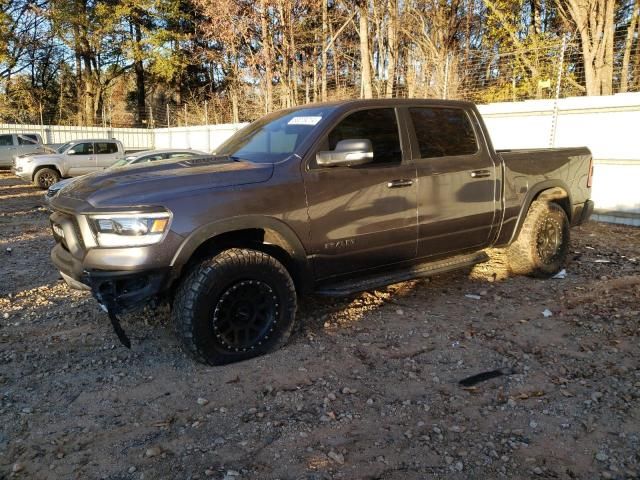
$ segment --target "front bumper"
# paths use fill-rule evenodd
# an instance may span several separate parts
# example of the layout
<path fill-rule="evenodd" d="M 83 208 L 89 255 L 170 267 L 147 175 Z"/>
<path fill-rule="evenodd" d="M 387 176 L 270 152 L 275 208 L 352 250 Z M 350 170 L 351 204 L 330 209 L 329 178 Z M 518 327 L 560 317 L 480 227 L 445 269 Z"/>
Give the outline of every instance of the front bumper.
<path fill-rule="evenodd" d="M 30 182 L 32 181 L 33 169 L 29 170 L 25 170 L 21 167 L 17 167 L 13 166 L 10 171 L 16 176 L 20 178 L 25 181 Z"/>
<path fill-rule="evenodd" d="M 76 258 L 60 244 L 56 244 L 51 253 L 51 259 L 60 272 L 64 280 L 71 288 L 83 290 L 90 290 L 92 294 L 101 305 L 114 313 L 134 310 L 157 301 L 166 287 L 169 276 L 170 268 L 145 270 L 121 271 L 88 270 L 84 269 L 81 261 Z"/>
<path fill-rule="evenodd" d="M 116 248 L 98 248 L 87 221 L 68 212 L 54 211 L 50 218 L 56 244 L 51 252 L 51 259 L 68 285 L 76 289 L 90 290 L 99 303 L 116 313 L 132 310 L 157 301 L 170 286 L 172 277 L 171 256 L 184 239 L 171 231 L 161 243 L 148 246 Z"/>

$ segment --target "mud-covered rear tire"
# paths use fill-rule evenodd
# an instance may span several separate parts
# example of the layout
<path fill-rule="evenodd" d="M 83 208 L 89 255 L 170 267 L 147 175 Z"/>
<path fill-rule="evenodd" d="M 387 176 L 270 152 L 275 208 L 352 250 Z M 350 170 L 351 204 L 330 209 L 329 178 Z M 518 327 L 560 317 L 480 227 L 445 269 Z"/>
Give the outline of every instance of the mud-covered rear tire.
<path fill-rule="evenodd" d="M 294 284 L 287 270 L 278 260 L 263 252 L 242 248 L 235 248 L 224 251 L 212 258 L 204 260 L 183 280 L 177 289 L 171 315 L 177 333 L 189 353 L 199 362 L 214 365 L 220 365 L 240 361 L 274 351 L 285 344 L 293 329 L 297 304 Z"/>
<path fill-rule="evenodd" d="M 566 261 L 570 240 L 570 226 L 566 213 L 562 207 L 555 203 L 542 201 L 534 201 L 530 207 L 521 230 L 516 241 L 507 248 L 507 255 L 509 268 L 512 273 L 520 275 L 526 275 L 539 278 L 547 278 L 558 272 Z"/>

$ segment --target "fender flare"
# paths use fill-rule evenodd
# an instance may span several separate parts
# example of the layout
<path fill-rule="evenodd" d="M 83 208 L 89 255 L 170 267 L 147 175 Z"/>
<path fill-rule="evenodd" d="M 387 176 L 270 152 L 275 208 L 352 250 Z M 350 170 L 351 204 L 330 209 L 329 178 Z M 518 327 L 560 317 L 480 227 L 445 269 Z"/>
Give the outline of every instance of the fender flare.
<path fill-rule="evenodd" d="M 297 271 L 293 273 L 299 277 L 301 288 L 308 292 L 313 283 L 313 270 L 303 245 L 296 233 L 284 222 L 276 218 L 259 215 L 248 215 L 212 222 L 199 227 L 187 236 L 173 257 L 170 264 L 174 269 L 176 278 L 181 274 L 181 270 L 187 263 L 197 249 L 207 241 L 220 235 L 246 229 L 261 229 L 265 231 L 265 240 L 285 250 L 293 262 Z"/>
<path fill-rule="evenodd" d="M 527 214 L 532 203 L 539 195 L 545 191 L 560 188 L 566 192 L 569 205 L 569 210 L 567 214 L 571 223 L 571 207 L 572 203 L 571 198 L 571 191 L 567 184 L 564 181 L 557 179 L 547 180 L 537 183 L 530 188 L 523 199 L 522 206 L 514 229 L 508 244 L 510 244 L 517 239 Z"/>
<path fill-rule="evenodd" d="M 60 178 L 64 178 L 64 175 L 62 171 L 59 166 L 53 163 L 43 163 L 38 165 L 37 165 L 33 168 L 31 176 L 31 180 L 32 182 L 35 178 L 36 173 L 40 170 L 44 168 L 50 168 L 55 170 L 60 174 Z"/>

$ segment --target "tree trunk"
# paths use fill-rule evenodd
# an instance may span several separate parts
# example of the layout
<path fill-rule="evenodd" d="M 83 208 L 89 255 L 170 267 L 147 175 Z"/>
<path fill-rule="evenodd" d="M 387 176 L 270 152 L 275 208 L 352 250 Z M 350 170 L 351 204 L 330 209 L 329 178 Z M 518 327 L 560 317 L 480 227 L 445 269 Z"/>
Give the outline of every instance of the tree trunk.
<path fill-rule="evenodd" d="M 82 64 L 81 49 L 79 39 L 79 29 L 77 25 L 74 25 L 75 55 L 76 79 L 76 101 L 77 103 L 76 108 L 78 125 L 83 125 L 84 115 L 83 117 L 84 108 L 82 107 L 83 103 L 84 91 L 83 73 Z"/>
<path fill-rule="evenodd" d="M 368 1 L 364 0 L 360 5 L 359 33 L 360 43 L 361 75 L 361 93 L 363 98 L 368 99 L 373 98 L 372 87 L 372 80 L 370 59 L 368 31 Z"/>
<path fill-rule="evenodd" d="M 298 105 L 298 64 L 296 56 L 296 45 L 293 26 L 294 21 L 293 17 L 293 13 L 290 9 L 289 14 L 289 24 L 290 46 L 290 62 L 291 66 L 290 73 L 290 94 L 292 101 L 292 106 Z"/>
<path fill-rule="evenodd" d="M 604 47 L 603 63 L 601 71 L 601 83 L 602 95 L 613 95 L 613 77 L 614 55 L 615 13 L 615 0 L 611 0 L 607 2 L 605 11 L 604 40 Z"/>
<path fill-rule="evenodd" d="M 534 35 L 538 35 L 541 31 L 541 22 L 540 7 L 539 0 L 531 0 L 529 1 L 531 13 L 531 23 L 530 23 L 532 31 Z"/>
<path fill-rule="evenodd" d="M 136 48 L 136 58 L 134 63 L 134 67 L 136 80 L 136 125 L 139 127 L 143 126 L 146 115 L 146 107 L 145 102 L 146 98 L 145 83 L 145 74 L 141 51 L 142 36 L 141 27 L 139 21 L 134 21 L 134 25 Z"/>
<path fill-rule="evenodd" d="M 613 64 L 614 34 L 615 24 L 614 17 L 616 0 L 565 0 L 566 3 L 559 3 L 560 13 L 567 20 L 572 19 L 579 30 L 584 64 L 586 95 L 609 95 L 613 93 Z"/>
<path fill-rule="evenodd" d="M 237 90 L 234 86 L 231 91 L 232 114 L 232 123 L 239 123 L 239 118 L 238 99 L 238 95 Z"/>
<path fill-rule="evenodd" d="M 272 109 L 273 99 L 273 92 L 272 79 L 273 75 L 272 70 L 272 59 L 270 35 L 270 31 L 268 25 L 268 16 L 266 0 L 260 0 L 261 11 L 262 49 L 265 71 L 265 113 L 269 113 Z M 236 95 L 236 103 L 237 101 L 237 93 Z"/>
<path fill-rule="evenodd" d="M 318 61 L 317 46 L 316 48 L 317 42 L 317 36 L 313 36 L 315 41 L 314 44 L 312 62 L 312 67 L 313 89 L 313 102 L 318 102 Z"/>
<path fill-rule="evenodd" d="M 327 52 L 328 44 L 327 40 L 328 22 L 328 4 L 327 0 L 322 0 L 322 28 L 321 33 L 322 37 L 321 46 L 321 101 L 327 101 Z"/>
<path fill-rule="evenodd" d="M 397 0 L 389 0 L 389 13 L 388 36 L 388 45 L 389 51 L 387 77 L 386 90 L 386 97 L 389 98 L 393 97 L 396 69 L 398 57 L 398 39 L 397 35 L 398 29 L 398 5 Z"/>
<path fill-rule="evenodd" d="M 628 26 L 623 57 L 622 67 L 620 76 L 621 80 L 620 88 L 620 92 L 627 92 L 628 88 L 629 76 L 633 78 L 629 70 L 631 51 L 633 44 L 635 31 L 640 13 L 640 0 L 636 0 L 633 9 L 629 26 Z"/>
<path fill-rule="evenodd" d="M 631 86 L 637 91 L 640 87 L 640 41 L 636 42 L 635 55 L 634 53 L 635 60 L 633 70 L 633 75 L 634 81 Z M 640 21 L 638 21 L 638 38 L 640 38 Z"/>

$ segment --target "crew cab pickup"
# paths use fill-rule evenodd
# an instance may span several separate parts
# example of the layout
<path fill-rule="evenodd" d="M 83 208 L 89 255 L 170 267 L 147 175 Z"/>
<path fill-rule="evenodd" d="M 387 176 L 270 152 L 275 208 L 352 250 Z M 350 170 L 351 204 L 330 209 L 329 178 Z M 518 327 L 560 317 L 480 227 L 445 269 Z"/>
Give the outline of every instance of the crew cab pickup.
<path fill-rule="evenodd" d="M 65 143 L 53 151 L 20 156 L 13 160 L 13 172 L 21 178 L 43 189 L 47 189 L 62 178 L 78 176 L 105 169 L 124 157 L 124 148 L 120 141 L 113 139 L 83 139 Z"/>
<path fill-rule="evenodd" d="M 22 155 L 31 154 L 44 151 L 40 134 L 34 133 L 8 133 L 4 134 L 0 133 L 0 167 L 11 167 L 15 158 Z"/>
<path fill-rule="evenodd" d="M 127 340 L 117 318 L 118 313 L 167 300 L 171 306 L 171 317 L 187 351 L 201 362 L 220 365 L 269 352 L 284 344 L 293 328 L 299 294 L 343 295 L 485 262 L 487 247 L 505 247 L 512 272 L 541 277 L 553 276 L 566 261 L 571 226 L 587 221 L 594 207 L 590 200 L 592 161 L 588 148 L 495 151 L 480 115 L 473 103 L 453 101 L 383 99 L 315 104 L 271 113 L 239 131 L 216 150 L 214 156 L 164 161 L 86 176 L 61 191 L 52 202 L 51 224 L 56 242 L 51 258 L 70 287 L 89 289 L 108 313 L 123 343 Z"/>

